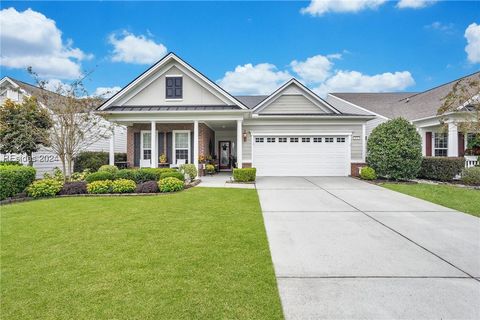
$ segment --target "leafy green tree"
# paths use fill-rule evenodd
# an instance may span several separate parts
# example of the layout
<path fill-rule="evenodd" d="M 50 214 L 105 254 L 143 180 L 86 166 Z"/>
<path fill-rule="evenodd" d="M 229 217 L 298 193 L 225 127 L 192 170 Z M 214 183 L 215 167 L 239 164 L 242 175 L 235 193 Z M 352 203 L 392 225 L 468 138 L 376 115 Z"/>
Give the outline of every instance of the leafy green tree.
<path fill-rule="evenodd" d="M 49 131 L 52 126 L 52 120 L 47 110 L 39 105 L 35 97 L 24 98 L 22 103 L 16 103 L 11 100 L 7 99 L 0 108 L 0 152 L 7 153 L 26 154 L 28 158 L 30 167 L 33 165 L 32 153 L 39 150 L 40 146 L 49 146 Z"/>
<path fill-rule="evenodd" d="M 421 144 L 421 137 L 416 131 L 415 126 L 411 124 L 406 120 L 402 118 L 397 118 L 386 122 L 380 125 L 373 130 L 368 140 L 367 147 L 367 164 L 374 169 L 378 176 L 396 180 L 406 180 L 416 178 L 421 166 L 422 159 Z"/>

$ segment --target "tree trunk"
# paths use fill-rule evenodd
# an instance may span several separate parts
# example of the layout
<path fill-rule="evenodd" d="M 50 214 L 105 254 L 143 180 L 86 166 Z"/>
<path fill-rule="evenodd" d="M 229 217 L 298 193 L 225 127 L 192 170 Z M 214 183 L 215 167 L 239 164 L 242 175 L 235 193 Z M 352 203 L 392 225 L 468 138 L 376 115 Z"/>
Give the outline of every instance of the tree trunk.
<path fill-rule="evenodd" d="M 31 152 L 29 153 L 27 153 L 28 166 L 33 167 L 33 153 Z"/>

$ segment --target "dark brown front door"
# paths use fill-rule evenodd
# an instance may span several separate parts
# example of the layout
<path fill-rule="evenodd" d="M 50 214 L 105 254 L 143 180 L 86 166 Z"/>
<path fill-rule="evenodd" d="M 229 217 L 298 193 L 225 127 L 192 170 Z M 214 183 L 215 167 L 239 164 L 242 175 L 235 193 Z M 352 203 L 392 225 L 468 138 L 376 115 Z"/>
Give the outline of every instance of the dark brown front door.
<path fill-rule="evenodd" d="M 219 141 L 219 168 L 222 169 L 230 169 L 231 167 L 230 159 L 231 153 L 231 142 L 229 141 Z"/>

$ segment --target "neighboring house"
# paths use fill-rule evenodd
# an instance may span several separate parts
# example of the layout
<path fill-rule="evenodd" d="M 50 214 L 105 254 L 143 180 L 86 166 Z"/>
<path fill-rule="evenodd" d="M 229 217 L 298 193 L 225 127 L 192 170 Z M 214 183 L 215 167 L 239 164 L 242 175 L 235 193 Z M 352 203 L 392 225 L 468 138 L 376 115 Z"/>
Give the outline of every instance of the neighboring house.
<path fill-rule="evenodd" d="M 181 160 L 198 166 L 199 156 L 213 156 L 221 170 L 230 170 L 234 167 L 256 167 L 258 176 L 348 176 L 357 163 L 363 163 L 365 158 L 365 144 L 366 122 L 376 117 L 359 111 L 351 112 L 341 112 L 293 78 L 268 96 L 233 96 L 173 53 L 169 53 L 98 108 L 98 113 L 110 121 L 127 127 L 127 159 L 131 167 L 159 167 L 159 155 L 166 154 L 169 164 L 178 164 Z"/>
<path fill-rule="evenodd" d="M 342 112 L 355 112 L 375 115 L 375 119 L 368 121 L 366 132 L 368 138 L 373 129 L 381 123 L 395 118 L 402 117 L 408 120 L 415 125 L 422 138 L 422 152 L 424 156 L 443 157 L 453 157 L 464 156 L 466 147 L 469 139 L 473 138 L 473 133 L 460 132 L 457 124 L 464 119 L 465 113 L 458 112 L 441 115 L 437 114 L 438 109 L 442 106 L 444 97 L 451 91 L 457 81 L 467 78 L 479 80 L 480 72 L 478 72 L 425 91 L 416 93 L 329 93 L 326 101 Z M 469 108 L 468 103 L 459 107 L 459 112 L 464 108 Z"/>
<path fill-rule="evenodd" d="M 17 102 L 21 102 L 24 97 L 35 96 L 40 97 L 42 89 L 27 83 L 9 77 L 5 77 L 0 80 L 0 105 L 7 99 Z M 38 178 L 42 177 L 45 172 L 52 172 L 55 167 L 62 167 L 59 157 L 53 152 L 47 148 L 43 147 L 37 152 L 33 153 L 32 157 L 34 161 L 33 165 L 36 169 Z M 115 127 L 115 152 L 126 152 L 126 129 L 123 127 Z M 105 138 L 97 141 L 88 147 L 85 151 L 101 151 L 108 152 L 110 149 L 110 138 Z M 19 159 L 22 163 L 27 164 L 28 160 L 25 155 L 10 155 L 0 154 L 0 161 L 12 159 Z"/>

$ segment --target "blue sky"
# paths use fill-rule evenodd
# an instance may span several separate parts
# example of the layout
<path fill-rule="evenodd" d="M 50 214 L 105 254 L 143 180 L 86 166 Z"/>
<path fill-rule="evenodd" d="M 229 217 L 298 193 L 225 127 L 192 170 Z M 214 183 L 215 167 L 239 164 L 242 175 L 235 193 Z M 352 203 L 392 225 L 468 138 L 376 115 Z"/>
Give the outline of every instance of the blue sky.
<path fill-rule="evenodd" d="M 480 69 L 480 2 L 427 2 L 420 0 L 387 1 L 383 0 L 337 1 L 326 0 L 322 2 L 63 2 L 1 2 L 1 74 L 32 82 L 25 69 L 30 64 L 46 79 L 67 83 L 84 71 L 94 71 L 85 83 L 91 93 L 100 88 L 117 88 L 125 85 L 142 72 L 166 52 L 173 51 L 206 75 L 233 93 L 260 94 L 268 93 L 291 77 L 296 77 L 320 94 L 331 91 L 419 91 L 452 80 Z"/>

